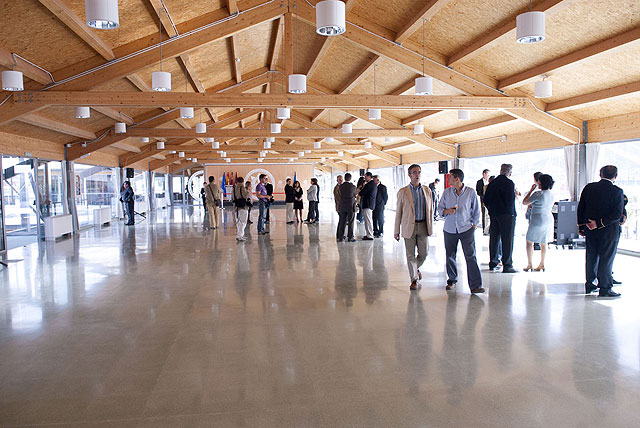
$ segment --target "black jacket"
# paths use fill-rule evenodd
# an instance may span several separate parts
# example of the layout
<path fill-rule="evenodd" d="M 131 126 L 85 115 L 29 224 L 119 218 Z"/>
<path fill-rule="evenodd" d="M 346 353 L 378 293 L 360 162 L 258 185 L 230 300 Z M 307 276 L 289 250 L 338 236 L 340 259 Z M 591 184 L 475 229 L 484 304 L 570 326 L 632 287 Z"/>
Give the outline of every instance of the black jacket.
<path fill-rule="evenodd" d="M 360 203 L 362 209 L 375 209 L 376 204 L 377 188 L 376 184 L 375 184 L 374 180 L 370 180 L 370 181 L 366 183 L 362 189 L 359 194 L 360 196 Z"/>
<path fill-rule="evenodd" d="M 284 189 L 285 195 L 285 202 L 287 203 L 291 203 L 295 202 L 295 191 L 291 185 L 285 185 Z"/>
<path fill-rule="evenodd" d="M 598 229 L 603 229 L 609 227 L 618 227 L 624 211 L 624 197 L 622 189 L 616 186 L 609 180 L 603 179 L 598 182 L 590 183 L 586 185 L 581 194 L 578 206 L 577 215 L 577 220 L 580 230 L 585 231 L 586 228 L 585 224 L 590 220 L 595 220 Z"/>
<path fill-rule="evenodd" d="M 490 216 L 511 215 L 516 216 L 515 205 L 515 184 L 505 175 L 500 175 L 489 183 L 485 192 L 483 201 L 488 210 Z"/>
<path fill-rule="evenodd" d="M 388 195 L 386 186 L 380 183 L 377 187 L 377 191 L 375 209 L 383 209 L 386 204 L 388 200 Z"/>
<path fill-rule="evenodd" d="M 355 212 L 356 187 L 352 183 L 348 182 L 344 182 L 340 186 L 340 201 L 338 205 L 339 212 Z"/>
<path fill-rule="evenodd" d="M 484 181 L 481 177 L 476 183 L 476 192 L 479 197 L 480 197 L 481 201 L 483 200 L 484 196 Z"/>

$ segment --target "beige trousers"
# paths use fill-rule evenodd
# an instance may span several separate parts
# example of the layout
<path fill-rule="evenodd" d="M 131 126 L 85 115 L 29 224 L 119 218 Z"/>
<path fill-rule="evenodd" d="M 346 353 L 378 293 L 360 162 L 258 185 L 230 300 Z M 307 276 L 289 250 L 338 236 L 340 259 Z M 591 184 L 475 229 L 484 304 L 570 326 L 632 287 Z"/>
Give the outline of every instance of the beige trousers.
<path fill-rule="evenodd" d="M 411 281 L 418 281 L 418 270 L 422 265 L 426 259 L 428 254 L 428 239 L 426 222 L 422 222 L 418 223 L 415 223 L 413 233 L 411 238 L 404 238 L 408 269 Z M 417 257 L 416 254 L 416 247 L 417 249 Z"/>
<path fill-rule="evenodd" d="M 219 218 L 219 208 L 214 205 L 208 205 L 207 207 L 208 209 L 210 224 L 211 229 L 219 227 L 220 223 Z"/>

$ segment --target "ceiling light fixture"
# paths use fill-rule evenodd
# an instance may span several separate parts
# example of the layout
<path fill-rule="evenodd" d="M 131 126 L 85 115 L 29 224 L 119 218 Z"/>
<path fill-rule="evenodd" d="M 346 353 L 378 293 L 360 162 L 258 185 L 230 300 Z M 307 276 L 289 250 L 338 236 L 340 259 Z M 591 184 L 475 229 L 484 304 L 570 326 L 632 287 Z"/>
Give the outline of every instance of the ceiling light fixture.
<path fill-rule="evenodd" d="M 337 0 L 324 0 L 316 4 L 316 32 L 321 35 L 326 36 L 333 36 L 343 34 L 346 30 L 346 18 L 345 3 Z"/>
<path fill-rule="evenodd" d="M 364 144 L 364 148 L 367 149 L 371 149 L 372 147 L 372 143 L 369 141 L 365 141 Z"/>
<path fill-rule="evenodd" d="M 213 141 L 212 144 L 212 149 L 215 150 L 219 149 L 220 145 L 220 143 L 216 141 Z"/>
<path fill-rule="evenodd" d="M 290 119 L 290 109 L 288 108 L 277 108 L 277 113 L 276 115 L 277 119 L 283 120 Z"/>
<path fill-rule="evenodd" d="M 390 144 L 388 143 L 392 143 L 392 138 L 390 137 L 385 137 L 385 143 Z"/>
<path fill-rule="evenodd" d="M 226 158 L 225 160 L 228 164 L 229 162 L 230 164 L 231 160 L 230 158 Z"/>
<path fill-rule="evenodd" d="M 343 124 L 342 127 L 342 131 L 344 134 L 348 134 L 352 133 L 353 127 L 352 129 L 352 124 Z"/>
<path fill-rule="evenodd" d="M 212 143 L 214 142 L 214 138 L 210 137 L 206 137 L 208 138 L 205 138 L 205 142 L 208 143 Z"/>
<path fill-rule="evenodd" d="M 338 151 L 338 157 L 344 157 L 344 151 Z"/>
<path fill-rule="evenodd" d="M 321 149 L 321 141 L 314 141 L 314 149 Z"/>
<path fill-rule="evenodd" d="M 156 145 L 158 151 L 159 150 L 163 150 L 165 149 L 165 145 L 164 141 L 158 141 Z"/>
<path fill-rule="evenodd" d="M 159 92 L 167 92 L 171 91 L 171 73 L 162 71 L 162 24 L 160 18 L 160 13 L 159 16 L 159 41 L 160 63 L 160 71 L 156 71 L 152 72 L 152 90 Z"/>
<path fill-rule="evenodd" d="M 516 38 L 518 43 L 529 44 L 543 41 L 545 38 L 545 13 L 541 11 L 532 11 L 532 1 L 530 0 L 529 11 L 518 15 L 516 19 Z"/>
<path fill-rule="evenodd" d="M 271 142 L 267 139 L 264 143 L 264 149 L 271 149 Z"/>
<path fill-rule="evenodd" d="M 303 157 L 305 156 L 305 152 L 303 151 L 301 151 L 297 154 L 299 154 L 299 157 Z"/>
<path fill-rule="evenodd" d="M 334 142 L 334 138 L 332 137 L 326 137 L 325 140 L 325 142 L 329 143 L 333 143 Z"/>
<path fill-rule="evenodd" d="M 76 107 L 75 110 L 75 117 L 78 119 L 83 119 L 90 118 L 90 108 L 85 106 L 81 107 Z"/>
<path fill-rule="evenodd" d="M 288 89 L 289 93 L 300 94 L 307 92 L 307 76 L 304 74 L 292 74 L 288 76 Z M 299 70 L 299 36 L 298 23 L 299 19 L 296 18 L 296 69 Z M 296 1 L 295 7 L 297 11 L 298 10 Z"/>
<path fill-rule="evenodd" d="M 260 163 L 262 163 L 264 159 L 263 158 L 259 158 L 256 160 Z"/>
<path fill-rule="evenodd" d="M 180 110 L 180 117 L 183 119 L 192 119 L 194 116 L 194 108 L 192 107 L 181 107 Z"/>
<path fill-rule="evenodd" d="M 150 138 L 148 137 L 141 137 L 140 140 L 142 143 L 148 143 L 150 142 Z"/>
<path fill-rule="evenodd" d="M 458 120 L 470 120 L 471 118 L 471 114 L 470 110 L 458 110 Z"/>
<path fill-rule="evenodd" d="M 547 77 L 545 76 L 542 81 L 535 82 L 535 98 L 546 98 L 552 96 L 552 81 L 548 80 L 543 80 Z"/>
<path fill-rule="evenodd" d="M 281 132 L 281 124 L 277 123 L 273 123 L 270 125 L 271 133 L 276 134 L 282 133 Z"/>
<path fill-rule="evenodd" d="M 266 141 L 270 143 L 274 143 L 275 141 L 275 137 L 268 137 L 267 136 Z"/>
<path fill-rule="evenodd" d="M 2 71 L 2 89 L 6 91 L 24 91 L 23 72 L 11 70 Z"/>
<path fill-rule="evenodd" d="M 414 125 L 413 132 L 414 135 L 419 135 L 423 133 L 424 133 L 424 125 L 419 123 L 418 123 Z"/>
<path fill-rule="evenodd" d="M 185 152 L 179 152 L 178 154 L 179 158 L 184 158 L 185 156 Z"/>
<path fill-rule="evenodd" d="M 124 133 L 126 133 L 126 123 L 122 122 L 119 122 L 115 124 L 115 133 L 119 134 Z"/>
<path fill-rule="evenodd" d="M 381 110 L 376 108 L 372 109 L 369 109 L 369 120 L 380 120 L 381 118 Z M 374 97 L 376 94 L 376 71 L 377 65 L 374 64 L 374 71 L 373 92 Z"/>
<path fill-rule="evenodd" d="M 118 0 L 85 0 L 85 5 L 86 23 L 89 27 L 97 29 L 116 29 L 119 25 L 118 4 Z"/>
<path fill-rule="evenodd" d="M 425 21 L 423 18 L 422 27 L 422 77 L 416 78 L 415 81 L 415 95 L 432 95 L 433 91 L 433 81 L 432 77 L 425 75 L 425 28 Z"/>

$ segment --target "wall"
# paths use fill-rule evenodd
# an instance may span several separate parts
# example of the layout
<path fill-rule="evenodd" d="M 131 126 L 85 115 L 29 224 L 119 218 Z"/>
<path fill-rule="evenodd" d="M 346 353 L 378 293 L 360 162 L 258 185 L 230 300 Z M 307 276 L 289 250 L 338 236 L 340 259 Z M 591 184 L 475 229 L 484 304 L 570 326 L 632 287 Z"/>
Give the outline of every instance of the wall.
<path fill-rule="evenodd" d="M 310 186 L 310 180 L 313 176 L 314 170 L 313 166 L 309 164 L 265 164 L 236 164 L 214 165 L 205 165 L 205 177 L 212 176 L 216 177 L 216 182 L 220 184 L 222 180 L 223 173 L 233 173 L 234 178 L 236 174 L 245 178 L 245 180 L 250 176 L 254 184 L 254 189 L 257 183 L 259 173 L 265 173 L 273 177 L 274 193 L 275 200 L 284 200 L 284 191 L 285 181 L 287 177 L 293 178 L 295 174 L 304 191 Z"/>

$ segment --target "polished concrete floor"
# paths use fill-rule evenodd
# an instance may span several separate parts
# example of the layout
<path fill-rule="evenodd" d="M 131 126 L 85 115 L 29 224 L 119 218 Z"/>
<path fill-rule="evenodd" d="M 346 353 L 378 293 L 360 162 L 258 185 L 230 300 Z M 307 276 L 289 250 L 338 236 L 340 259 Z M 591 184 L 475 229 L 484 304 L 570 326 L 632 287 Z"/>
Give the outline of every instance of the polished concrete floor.
<path fill-rule="evenodd" d="M 286 226 L 282 209 L 274 209 L 270 236 L 257 236 L 253 223 L 248 242 L 236 244 L 232 222 L 216 232 L 202 232 L 202 213 L 186 210 L 163 211 L 131 228 L 116 224 L 53 244 L 34 244 L 9 252 L 10 268 L 0 270 L 0 426 L 113 427 L 640 427 L 640 315 L 636 271 L 639 259 L 618 255 L 614 275 L 623 282 L 621 299 L 609 300 L 583 295 L 583 250 L 550 250 L 546 273 L 505 274 L 482 271 L 487 294 L 472 297 L 464 283 L 464 261 L 460 286 L 454 293 L 445 293 L 442 233 L 430 240 L 430 256 L 424 267 L 423 290 L 410 293 L 402 244 L 391 239 L 393 213 L 388 213 L 387 236 L 374 242 L 336 243 L 329 205 L 325 206 L 321 225 Z M 515 259 L 517 267 L 525 266 L 524 243 L 519 237 Z M 487 262 L 487 237 L 477 236 L 480 261 Z"/>

